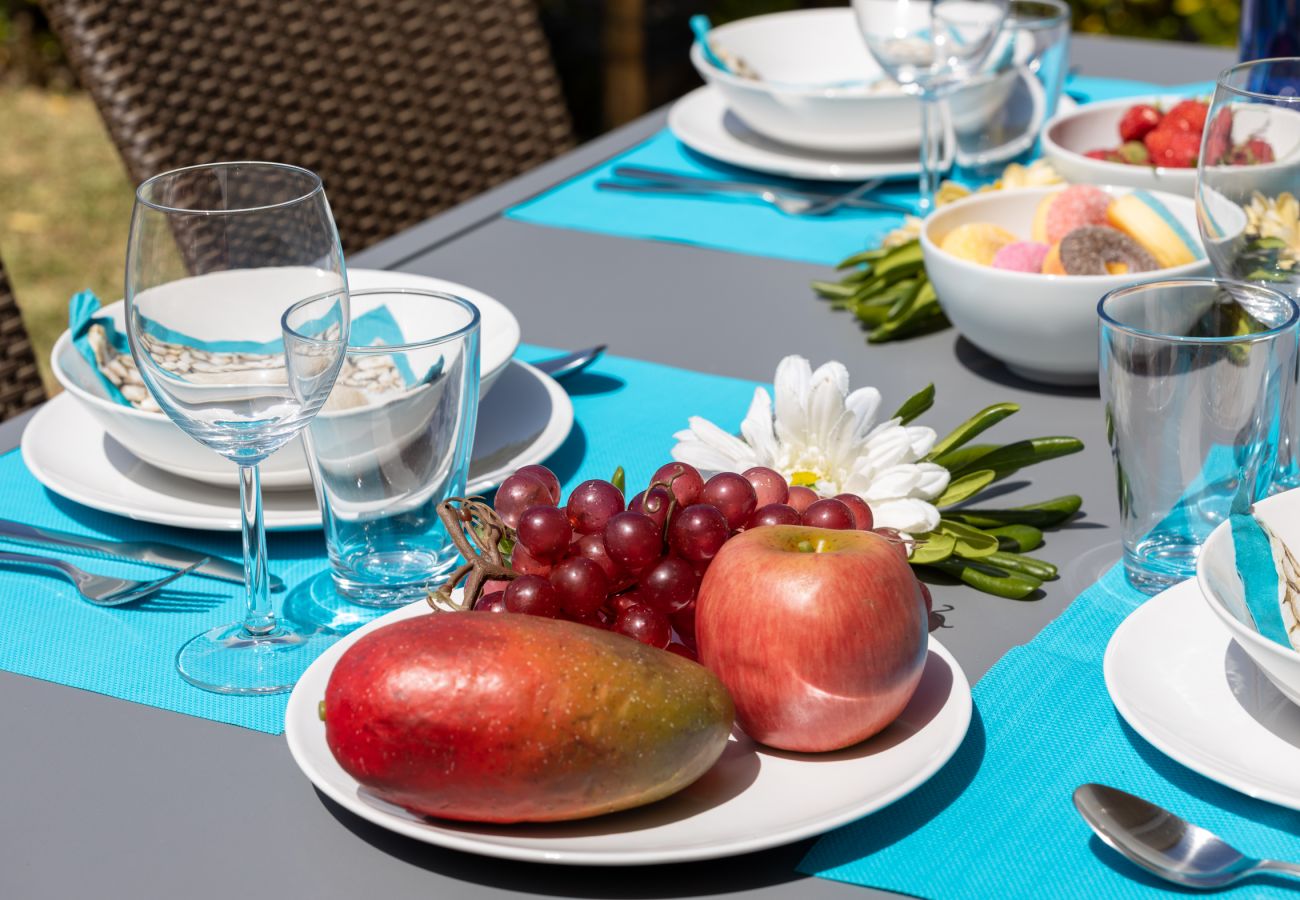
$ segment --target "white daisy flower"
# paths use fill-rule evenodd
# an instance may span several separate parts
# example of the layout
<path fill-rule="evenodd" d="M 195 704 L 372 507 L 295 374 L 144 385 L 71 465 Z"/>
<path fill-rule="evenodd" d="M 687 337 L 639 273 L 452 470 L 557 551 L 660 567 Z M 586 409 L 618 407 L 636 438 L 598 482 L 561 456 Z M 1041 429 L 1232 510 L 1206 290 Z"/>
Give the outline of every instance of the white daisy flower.
<path fill-rule="evenodd" d="M 871 386 L 850 392 L 848 371 L 840 362 L 829 362 L 813 371 L 807 358 L 788 356 L 778 364 L 774 381 L 775 405 L 765 388 L 758 388 L 737 437 L 705 419 L 691 416 L 688 429 L 676 433 L 672 458 L 709 472 L 742 471 L 755 466 L 769 466 L 792 482 L 808 486 L 822 494 L 854 493 L 863 498 L 872 510 L 875 527 L 891 527 L 908 534 L 928 532 L 938 527 L 940 514 L 932 502 L 949 486 L 949 472 L 940 465 L 921 461 L 936 443 L 936 431 L 924 426 L 903 426 L 898 418 L 877 422 L 882 396 Z"/>

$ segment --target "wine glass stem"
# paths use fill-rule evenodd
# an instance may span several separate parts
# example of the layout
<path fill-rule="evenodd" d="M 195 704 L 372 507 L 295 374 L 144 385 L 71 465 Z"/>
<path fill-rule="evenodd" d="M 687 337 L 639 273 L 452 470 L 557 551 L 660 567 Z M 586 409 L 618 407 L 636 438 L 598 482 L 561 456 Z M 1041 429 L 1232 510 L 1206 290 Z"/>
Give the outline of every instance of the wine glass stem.
<path fill-rule="evenodd" d="M 943 132 L 940 99 L 935 93 L 927 90 L 920 94 L 921 103 L 920 188 L 920 196 L 919 207 L 923 215 L 933 210 L 941 176 L 941 161 L 943 142 Z"/>
<path fill-rule="evenodd" d="M 264 635 L 276 630 L 276 621 L 271 606 L 259 466 L 254 465 L 239 465 L 240 483 L 241 517 L 245 571 L 246 601 L 245 630 L 254 635 Z"/>

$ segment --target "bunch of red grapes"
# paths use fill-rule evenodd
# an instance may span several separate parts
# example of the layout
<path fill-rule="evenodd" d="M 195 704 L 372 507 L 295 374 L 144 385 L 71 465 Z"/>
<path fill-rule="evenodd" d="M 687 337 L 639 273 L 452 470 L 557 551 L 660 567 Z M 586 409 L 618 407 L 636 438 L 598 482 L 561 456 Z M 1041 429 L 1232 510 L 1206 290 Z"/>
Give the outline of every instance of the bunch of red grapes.
<path fill-rule="evenodd" d="M 508 582 L 489 582 L 474 609 L 561 618 L 619 632 L 642 642 L 695 659 L 694 623 L 696 594 L 710 562 L 729 538 L 743 530 L 769 525 L 806 525 L 824 528 L 873 530 L 872 510 L 860 497 L 850 494 L 822 497 L 808 487 L 788 484 L 782 475 L 767 467 L 715 474 L 706 481 L 694 467 L 674 461 L 656 470 L 649 487 L 625 504 L 623 493 L 609 481 L 591 480 L 578 484 L 562 507 L 559 479 L 545 466 L 527 465 L 508 477 L 498 489 L 493 506 L 500 517 L 517 535 L 510 566 L 522 576 Z M 880 529 L 895 539 L 898 532 Z"/>

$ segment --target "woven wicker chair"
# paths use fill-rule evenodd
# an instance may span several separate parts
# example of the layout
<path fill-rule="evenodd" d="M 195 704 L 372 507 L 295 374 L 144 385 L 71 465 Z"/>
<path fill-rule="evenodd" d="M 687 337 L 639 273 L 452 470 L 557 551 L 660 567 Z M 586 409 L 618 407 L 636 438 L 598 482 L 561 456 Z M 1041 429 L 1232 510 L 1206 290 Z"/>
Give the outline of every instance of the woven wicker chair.
<path fill-rule="evenodd" d="M 38 370 L 31 343 L 2 262 L 0 260 L 0 420 L 8 419 L 44 401 L 46 395 Z"/>
<path fill-rule="evenodd" d="M 165 170 L 203 162 L 240 159 L 267 159 L 305 166 L 322 175 L 346 250 L 356 251 L 549 159 L 573 144 L 568 114 L 532 0 L 220 0 L 43 0 L 44 8 L 83 85 L 90 91 L 135 181 Z"/>

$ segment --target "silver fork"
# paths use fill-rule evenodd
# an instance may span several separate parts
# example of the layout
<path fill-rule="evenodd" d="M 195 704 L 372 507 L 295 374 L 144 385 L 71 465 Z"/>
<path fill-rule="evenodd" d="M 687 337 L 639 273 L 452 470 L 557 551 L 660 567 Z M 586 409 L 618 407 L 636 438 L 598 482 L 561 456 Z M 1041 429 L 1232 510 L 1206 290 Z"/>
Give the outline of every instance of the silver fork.
<path fill-rule="evenodd" d="M 82 598 L 95 605 L 110 607 L 126 604 L 149 596 L 168 584 L 187 574 L 207 562 L 207 558 L 155 580 L 146 582 L 95 574 L 85 571 L 70 563 L 56 558 L 5 551 L 0 551 L 0 562 L 6 562 L 51 568 L 61 573 L 73 583 Z"/>

